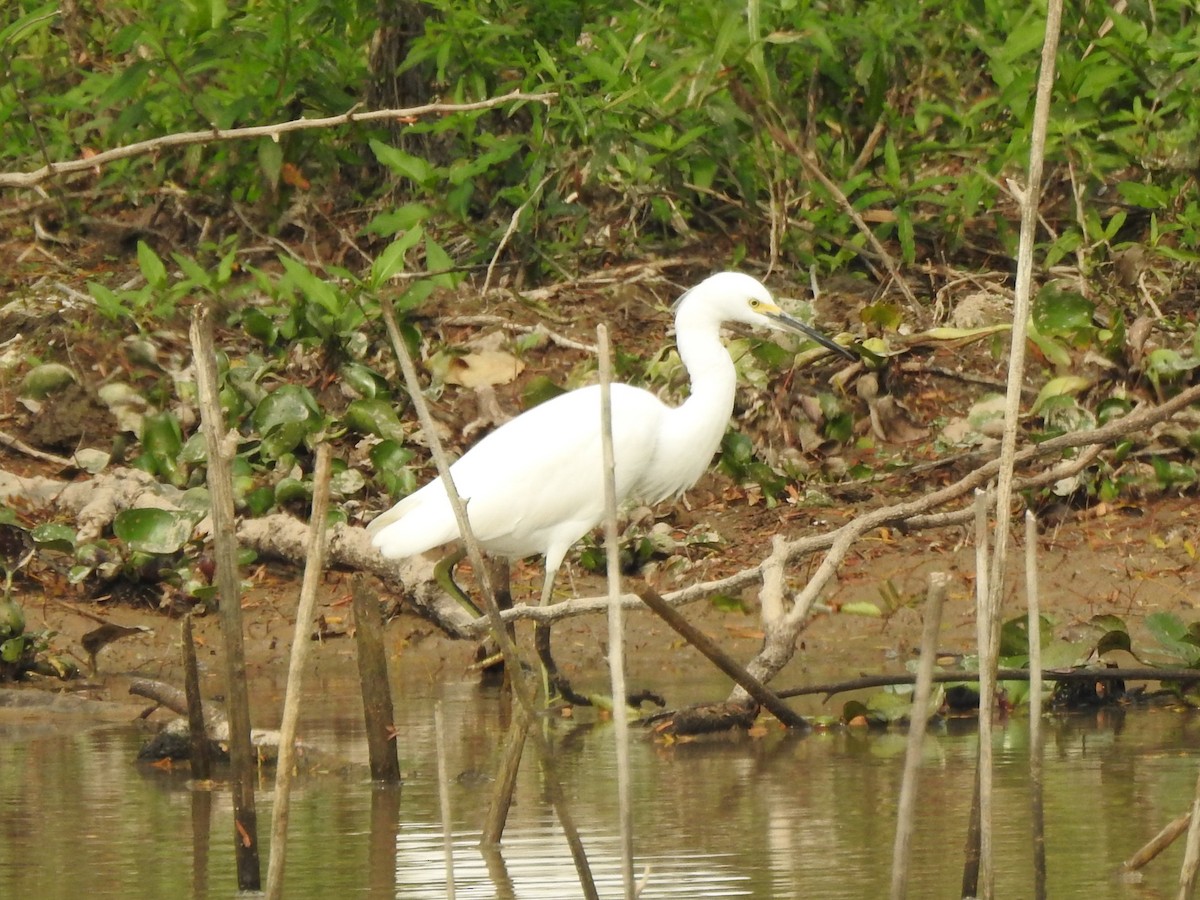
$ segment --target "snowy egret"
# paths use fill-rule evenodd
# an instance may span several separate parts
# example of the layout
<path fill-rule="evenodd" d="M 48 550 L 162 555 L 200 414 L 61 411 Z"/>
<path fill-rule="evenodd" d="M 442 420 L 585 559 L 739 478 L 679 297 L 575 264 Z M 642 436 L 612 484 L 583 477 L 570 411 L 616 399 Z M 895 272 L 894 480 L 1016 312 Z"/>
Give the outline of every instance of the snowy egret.
<path fill-rule="evenodd" d="M 513 560 L 540 554 L 546 561 L 541 603 L 548 603 L 558 570 L 571 547 L 604 519 L 601 449 L 599 386 L 590 386 L 564 393 L 517 416 L 483 438 L 449 468 L 467 510 L 469 522 L 484 551 Z M 690 396 L 678 407 L 669 407 L 649 391 L 619 382 L 610 387 L 617 502 L 633 499 L 652 504 L 683 493 L 701 477 L 718 449 L 734 406 L 736 368 L 720 337 L 721 324 L 731 322 L 801 333 L 832 351 L 854 360 L 853 354 L 810 327 L 784 314 L 762 283 L 743 273 L 725 272 L 711 276 L 681 296 L 674 306 L 677 350 L 691 380 Z M 368 524 L 373 545 L 388 559 L 408 558 L 461 537 L 443 482 L 438 478 L 408 496 Z"/>

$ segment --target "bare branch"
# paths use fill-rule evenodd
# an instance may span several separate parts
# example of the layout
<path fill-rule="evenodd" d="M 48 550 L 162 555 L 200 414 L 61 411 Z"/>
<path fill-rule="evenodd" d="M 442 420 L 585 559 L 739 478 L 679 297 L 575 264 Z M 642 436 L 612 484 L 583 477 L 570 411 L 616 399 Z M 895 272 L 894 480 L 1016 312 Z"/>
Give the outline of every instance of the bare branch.
<path fill-rule="evenodd" d="M 501 96 L 471 103 L 457 104 L 430 103 L 410 108 L 362 111 L 351 110 L 340 115 L 313 119 L 304 118 L 276 124 L 229 129 L 212 128 L 208 130 L 170 134 L 111 149 L 90 157 L 46 165 L 33 171 L 21 173 L 0 173 L 0 187 L 31 187 L 57 175 L 94 169 L 114 161 L 152 153 L 167 148 L 215 142 L 267 137 L 277 141 L 281 135 L 295 131 L 328 128 L 360 122 L 387 120 L 409 121 L 433 114 L 450 114 L 487 109 L 518 102 L 538 102 L 549 104 L 558 96 L 554 92 L 532 93 L 514 91 Z"/>

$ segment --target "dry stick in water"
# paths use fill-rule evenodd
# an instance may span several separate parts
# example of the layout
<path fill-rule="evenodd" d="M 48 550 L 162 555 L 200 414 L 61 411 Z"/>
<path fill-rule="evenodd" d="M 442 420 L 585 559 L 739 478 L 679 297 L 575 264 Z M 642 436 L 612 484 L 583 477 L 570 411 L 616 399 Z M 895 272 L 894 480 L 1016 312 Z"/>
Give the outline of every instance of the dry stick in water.
<path fill-rule="evenodd" d="M 910 723 L 899 802 L 899 807 L 892 863 L 891 900 L 902 900 L 907 895 L 908 869 L 916 799 L 917 780 L 921 762 L 922 745 L 928 719 L 933 669 L 936 659 L 943 603 L 947 592 L 949 578 L 945 573 L 935 572 L 930 575 L 917 677 L 910 714 Z"/>
<path fill-rule="evenodd" d="M 352 582 L 352 605 L 355 627 L 354 635 L 371 775 L 372 779 L 380 784 L 399 785 L 401 780 L 396 739 L 394 706 L 391 694 L 384 637 L 384 624 L 378 597 L 368 586 L 362 575 L 356 575 Z"/>
<path fill-rule="evenodd" d="M 197 781 L 206 781 L 211 778 L 212 760 L 211 748 L 205 724 L 192 624 L 192 615 L 189 611 L 184 618 L 182 628 L 182 645 L 185 691 L 189 729 L 189 753 L 192 777 Z"/>
<path fill-rule="evenodd" d="M 189 334 L 195 363 L 201 420 L 207 452 L 207 477 L 212 509 L 214 550 L 222 632 L 226 650 L 226 681 L 235 847 L 238 886 L 240 890 L 258 890 L 261 884 L 254 789 L 256 766 L 250 735 L 251 729 L 242 628 L 231 463 L 234 442 L 224 433 L 224 418 L 219 402 L 216 364 L 213 346 L 211 309 L 205 306 L 197 309 L 192 319 Z"/>
<path fill-rule="evenodd" d="M 1198 777 L 1190 814 L 1190 819 L 1185 846 L 1185 852 L 1180 874 L 1178 900 L 1189 900 L 1193 897 L 1197 872 L 1200 867 L 1200 777 Z"/>
<path fill-rule="evenodd" d="M 985 788 L 990 793 L 991 737 L 990 721 L 992 706 L 990 699 L 985 705 L 985 697 L 990 698 L 994 695 L 994 672 L 987 664 L 985 648 L 990 644 L 990 625 L 987 620 L 988 573 L 987 512 L 990 504 L 987 492 L 976 490 L 974 509 L 975 518 L 976 566 L 977 635 L 979 661 L 979 713 L 977 767 L 968 827 L 961 897 L 977 897 L 981 875 L 990 873 L 983 865 L 990 846 L 984 846 L 985 822 L 990 815 L 990 795 L 984 803 Z M 983 778 L 986 770 L 988 778 Z"/>
<path fill-rule="evenodd" d="M 731 678 L 757 702 L 772 713 L 786 726 L 792 728 L 807 728 L 808 724 L 773 692 L 750 674 L 743 666 L 723 651 L 710 639 L 648 585 L 644 585 L 636 591 L 644 604 L 657 614 L 701 653 Z"/>
<path fill-rule="evenodd" d="M 512 730 L 520 729 L 526 734 L 531 734 L 542 765 L 545 778 L 544 786 L 567 840 L 585 898 L 599 898 L 583 846 L 556 773 L 549 742 L 539 729 L 529 727 L 536 716 L 535 698 L 523 674 L 523 666 L 515 644 L 506 628 L 497 603 L 481 548 L 470 527 L 465 506 L 456 489 L 449 471 L 449 463 L 421 389 L 415 366 L 400 333 L 391 300 L 380 297 L 381 312 L 405 379 L 406 385 L 455 515 L 458 527 L 480 586 L 486 612 L 494 637 L 504 657 L 507 670 L 511 673 L 512 690 L 520 706 L 520 712 L 514 718 Z M 489 834 L 486 826 L 480 842 L 493 844 L 499 841 L 499 830 Z M 516 742 L 510 733 L 510 744 Z"/>
<path fill-rule="evenodd" d="M 1029 684 L 1029 699 L 1031 811 L 1034 866 L 1034 900 L 1045 900 L 1047 874 L 1045 848 L 1042 722 L 1042 695 L 1040 619 L 1040 602 L 1037 559 L 1038 539 L 1037 521 L 1032 511 L 1027 510 L 1025 518 L 1025 551 L 1026 587 L 1028 611 L 1027 630 L 1030 677 Z"/>
<path fill-rule="evenodd" d="M 613 706 L 613 718 L 618 790 L 619 830 L 621 845 L 621 863 L 622 881 L 626 900 L 634 900 L 636 889 L 633 871 L 633 830 L 628 719 L 625 699 L 627 695 L 624 664 L 624 630 L 621 600 L 620 563 L 615 480 L 615 461 L 612 430 L 610 347 L 607 328 L 602 324 L 597 327 L 597 341 L 599 352 L 601 438 L 605 503 L 605 538 L 609 600 L 608 621 L 609 643 L 609 665 Z"/>
<path fill-rule="evenodd" d="M 1157 834 L 1118 868 L 1118 877 L 1142 868 L 1155 858 L 1181 835 L 1187 831 L 1191 818 L 1190 811 L 1171 821 Z"/>
<path fill-rule="evenodd" d="M 439 807 L 442 823 L 446 878 L 446 900 L 455 900 L 453 840 L 448 768 L 447 766 L 443 714 L 441 701 L 437 701 L 434 710 L 435 738 L 437 761 Z"/>
<path fill-rule="evenodd" d="M 312 642 L 309 638 L 318 589 L 323 575 L 326 544 L 326 521 L 329 502 L 331 470 L 331 448 L 323 441 L 317 449 L 314 473 L 314 489 L 310 518 L 306 561 L 296 616 L 280 730 L 266 895 L 269 900 L 278 900 L 282 895 L 286 858 L 291 784 L 294 772 L 295 743 L 304 665 Z"/>

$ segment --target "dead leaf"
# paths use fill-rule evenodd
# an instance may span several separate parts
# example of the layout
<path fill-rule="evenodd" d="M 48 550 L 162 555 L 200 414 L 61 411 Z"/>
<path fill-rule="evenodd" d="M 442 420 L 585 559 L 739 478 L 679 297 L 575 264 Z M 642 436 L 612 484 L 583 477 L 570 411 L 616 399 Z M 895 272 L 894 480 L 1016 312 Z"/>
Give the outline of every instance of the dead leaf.
<path fill-rule="evenodd" d="M 524 369 L 524 363 L 516 357 L 504 351 L 494 350 L 481 350 L 457 357 L 452 359 L 445 376 L 446 383 L 475 388 L 487 385 L 507 384 L 513 381 Z"/>

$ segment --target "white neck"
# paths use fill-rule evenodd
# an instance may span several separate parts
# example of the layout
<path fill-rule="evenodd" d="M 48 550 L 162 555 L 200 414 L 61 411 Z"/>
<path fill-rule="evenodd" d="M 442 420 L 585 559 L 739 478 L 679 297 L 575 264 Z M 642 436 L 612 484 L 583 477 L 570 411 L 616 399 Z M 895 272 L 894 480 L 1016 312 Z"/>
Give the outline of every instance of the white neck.
<path fill-rule="evenodd" d="M 677 469 L 673 473 L 678 485 L 675 491 L 681 491 L 694 484 L 708 467 L 726 430 L 733 407 L 736 387 L 736 370 L 728 352 L 720 339 L 718 326 L 713 321 L 689 322 L 683 317 L 677 323 L 677 341 L 681 359 L 691 379 L 690 395 L 681 405 L 670 412 L 668 423 L 660 439 L 660 459 L 673 460 Z"/>

